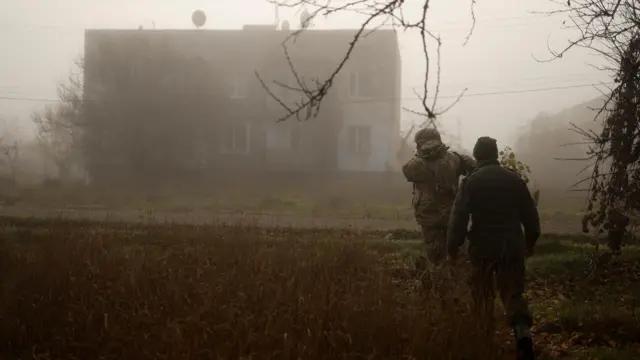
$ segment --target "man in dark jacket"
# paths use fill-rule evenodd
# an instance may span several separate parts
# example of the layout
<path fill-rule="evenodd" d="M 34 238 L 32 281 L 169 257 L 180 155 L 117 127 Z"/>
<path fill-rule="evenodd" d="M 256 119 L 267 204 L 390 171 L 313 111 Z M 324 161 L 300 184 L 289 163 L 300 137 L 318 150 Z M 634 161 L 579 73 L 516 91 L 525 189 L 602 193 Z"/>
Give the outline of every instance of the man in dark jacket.
<path fill-rule="evenodd" d="M 525 285 L 525 258 L 533 254 L 533 250 L 541 231 L 538 212 L 525 182 L 516 172 L 501 166 L 498 160 L 498 151 L 496 140 L 488 137 L 480 137 L 475 145 L 473 154 L 477 162 L 477 168 L 464 179 L 457 194 L 451 213 L 448 230 L 447 249 L 450 258 L 453 262 L 468 235 L 469 241 L 468 249 L 472 267 L 472 276 L 471 283 L 474 306 L 477 315 L 492 324 L 495 293 L 492 282 L 495 278 L 501 300 L 508 316 L 510 325 L 514 330 L 517 343 L 519 359 L 534 359 L 533 347 L 529 329 L 532 324 L 532 318 L 527 301 L 523 297 Z M 469 217 L 472 221 L 471 231 L 467 232 Z"/>

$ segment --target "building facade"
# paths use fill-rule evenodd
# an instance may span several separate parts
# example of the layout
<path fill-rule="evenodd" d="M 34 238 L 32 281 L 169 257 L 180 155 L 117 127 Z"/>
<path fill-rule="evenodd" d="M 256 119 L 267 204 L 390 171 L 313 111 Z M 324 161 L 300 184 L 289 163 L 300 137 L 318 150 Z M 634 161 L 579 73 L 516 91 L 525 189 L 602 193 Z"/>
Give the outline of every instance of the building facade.
<path fill-rule="evenodd" d="M 315 89 L 317 83 L 329 78 L 342 61 L 356 30 L 306 30 L 287 42 L 285 51 L 282 44 L 293 32 L 264 26 L 247 26 L 241 30 L 87 30 L 85 34 L 85 114 L 92 126 L 87 127 L 87 140 L 92 146 L 94 168 L 102 171 L 139 158 L 132 168 L 137 169 L 150 163 L 141 154 L 146 152 L 157 164 L 168 165 L 171 161 L 200 170 L 243 169 L 297 171 L 385 172 L 398 168 L 397 155 L 400 145 L 401 62 L 396 32 L 392 30 L 376 30 L 361 39 L 354 48 L 326 95 L 315 118 L 300 122 L 296 117 L 282 122 L 277 121 L 287 112 L 283 106 L 295 108 L 308 97 L 299 88 Z M 269 92 L 281 99 L 277 102 Z"/>

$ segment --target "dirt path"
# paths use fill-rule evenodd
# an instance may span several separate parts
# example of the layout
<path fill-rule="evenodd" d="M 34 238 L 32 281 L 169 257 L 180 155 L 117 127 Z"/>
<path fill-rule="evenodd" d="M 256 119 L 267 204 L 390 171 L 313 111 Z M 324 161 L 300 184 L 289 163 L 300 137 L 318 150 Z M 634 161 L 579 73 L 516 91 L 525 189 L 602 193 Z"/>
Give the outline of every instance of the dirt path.
<path fill-rule="evenodd" d="M 0 216 L 36 217 L 41 218 L 61 217 L 71 219 L 83 219 L 100 221 L 104 220 L 147 223 L 148 222 L 173 222 L 183 224 L 210 224 L 221 223 L 239 225 L 255 225 L 267 227 L 323 228 L 340 228 L 366 230 L 418 229 L 414 220 L 371 219 L 371 218 L 313 216 L 292 214 L 246 213 L 227 213 L 200 211 L 182 212 L 127 210 L 110 210 L 88 209 L 84 210 L 70 209 L 51 209 L 33 208 L 1 207 Z M 566 221 L 552 221 L 548 220 L 542 223 L 544 233 L 563 233 L 580 231 L 580 225 L 577 221 L 573 224 Z"/>

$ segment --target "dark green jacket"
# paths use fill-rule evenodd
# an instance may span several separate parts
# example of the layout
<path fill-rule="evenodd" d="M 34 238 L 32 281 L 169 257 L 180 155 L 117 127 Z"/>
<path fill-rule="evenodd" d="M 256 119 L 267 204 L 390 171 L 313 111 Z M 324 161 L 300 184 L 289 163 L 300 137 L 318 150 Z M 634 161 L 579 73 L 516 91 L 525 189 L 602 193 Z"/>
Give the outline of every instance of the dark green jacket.
<path fill-rule="evenodd" d="M 449 255 L 456 255 L 467 237 L 469 238 L 469 255 L 476 258 L 497 258 L 506 256 L 523 255 L 526 248 L 534 246 L 541 233 L 538 212 L 530 193 L 525 183 L 516 172 L 503 167 L 496 160 L 477 164 L 477 168 L 468 176 L 464 179 L 457 194 L 449 221 L 448 230 L 447 248 Z M 470 216 L 472 221 L 471 230 L 467 230 Z"/>

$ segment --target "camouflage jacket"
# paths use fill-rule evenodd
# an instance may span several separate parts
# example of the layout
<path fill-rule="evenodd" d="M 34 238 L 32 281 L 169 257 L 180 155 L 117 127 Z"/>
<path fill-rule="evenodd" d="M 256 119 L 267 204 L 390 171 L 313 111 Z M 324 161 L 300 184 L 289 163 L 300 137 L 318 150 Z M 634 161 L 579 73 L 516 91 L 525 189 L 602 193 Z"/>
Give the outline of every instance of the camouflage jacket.
<path fill-rule="evenodd" d="M 506 256 L 517 256 L 524 255 L 524 250 L 528 247 L 532 249 L 540 235 L 540 224 L 538 212 L 530 192 L 524 180 L 515 172 L 502 167 L 497 160 L 478 164 L 477 169 L 464 179 L 455 200 L 449 221 L 447 237 L 447 250 L 450 255 L 455 255 L 464 242 L 468 234 L 469 242 L 469 252 L 472 257 L 481 258 L 498 258 Z M 471 232 L 467 230 L 470 216 L 472 220 Z"/>
<path fill-rule="evenodd" d="M 446 147 L 437 153 L 427 156 L 419 154 L 410 160 L 402 167 L 402 171 L 407 181 L 413 182 L 413 198 L 412 203 L 417 213 L 434 212 L 444 212 L 448 219 L 449 211 L 456 194 L 460 176 L 469 174 L 475 168 L 475 162 L 472 158 L 449 151 Z M 422 223 L 419 218 L 418 222 Z"/>

